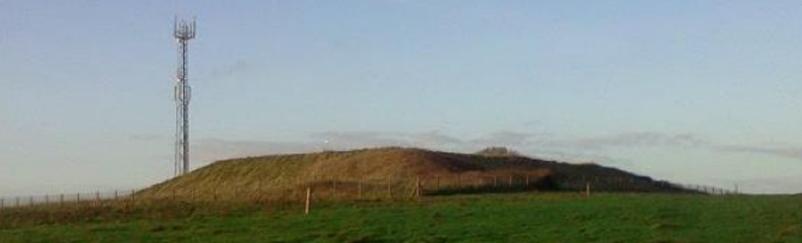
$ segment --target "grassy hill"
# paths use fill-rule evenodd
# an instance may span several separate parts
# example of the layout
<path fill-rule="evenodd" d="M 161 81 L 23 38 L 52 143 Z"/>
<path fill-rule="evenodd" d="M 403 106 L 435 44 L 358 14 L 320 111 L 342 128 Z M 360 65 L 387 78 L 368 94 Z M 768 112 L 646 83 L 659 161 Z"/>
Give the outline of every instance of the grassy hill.
<path fill-rule="evenodd" d="M 450 185 L 449 189 L 460 187 L 473 188 L 504 183 L 508 180 L 521 184 L 526 177 L 527 185 L 523 190 L 582 190 L 587 182 L 593 185 L 594 190 L 617 191 L 682 191 L 669 184 L 613 168 L 592 164 L 574 164 L 528 158 L 512 153 L 487 153 L 467 154 L 443 152 L 412 148 L 392 148 L 363 149 L 347 151 L 328 151 L 315 153 L 272 155 L 218 161 L 185 175 L 155 185 L 141 192 L 142 196 L 167 196 L 177 194 L 209 195 L 215 193 L 241 191 L 273 192 L 296 191 L 299 187 L 336 183 L 342 188 L 355 188 L 356 183 L 378 186 L 388 183 L 398 186 L 413 187 L 416 180 L 424 180 L 429 187 L 433 186 L 436 177 L 439 191 L 441 183 Z"/>
<path fill-rule="evenodd" d="M 219 161 L 180 177 L 169 180 L 119 200 L 4 208 L 0 212 L 0 242 L 199 242 L 449 242 L 453 241 L 508 242 L 799 242 L 802 206 L 799 196 L 755 196 L 739 195 L 709 196 L 698 194 L 661 193 L 595 193 L 588 197 L 575 192 L 589 182 L 598 191 L 678 192 L 682 190 L 665 183 L 617 169 L 591 164 L 572 164 L 534 159 L 496 149 L 474 154 L 449 153 L 410 148 L 382 148 L 335 152 L 277 155 Z M 304 214 L 306 204 L 301 200 L 224 200 L 229 199 L 255 199 L 251 195 L 286 195 L 281 192 L 302 190 L 309 186 L 322 186 L 316 195 L 327 194 L 326 186 L 337 182 L 339 193 L 354 183 L 402 186 L 425 180 L 431 194 L 439 194 L 432 178 L 440 178 L 445 190 L 483 188 L 493 192 L 538 190 L 573 191 L 569 192 L 500 193 L 419 197 L 415 200 L 321 200 L 315 195 L 310 213 Z M 190 192 L 197 196 L 217 195 L 222 192 L 240 192 L 211 200 L 187 200 L 174 194 Z M 516 186 L 494 185 L 505 177 L 518 179 Z M 532 185 L 520 186 L 521 178 L 531 179 Z M 484 184 L 471 184 L 477 179 L 483 180 Z M 150 200 L 146 196 L 167 197 Z M 447 182 L 459 177 L 460 183 Z"/>

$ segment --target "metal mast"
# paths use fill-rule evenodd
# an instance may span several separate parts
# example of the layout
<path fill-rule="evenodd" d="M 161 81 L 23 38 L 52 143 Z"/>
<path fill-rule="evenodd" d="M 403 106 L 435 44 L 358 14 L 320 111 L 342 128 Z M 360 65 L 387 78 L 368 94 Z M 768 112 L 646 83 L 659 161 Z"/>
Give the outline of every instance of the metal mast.
<path fill-rule="evenodd" d="M 189 170 L 189 104 L 191 96 L 191 88 L 188 83 L 188 48 L 189 40 L 195 38 L 195 19 L 190 22 L 183 20 L 178 21 L 177 17 L 174 23 L 174 37 L 178 44 L 178 63 L 175 88 L 174 92 L 176 104 L 176 121 L 175 154 L 175 176 L 186 174 Z"/>

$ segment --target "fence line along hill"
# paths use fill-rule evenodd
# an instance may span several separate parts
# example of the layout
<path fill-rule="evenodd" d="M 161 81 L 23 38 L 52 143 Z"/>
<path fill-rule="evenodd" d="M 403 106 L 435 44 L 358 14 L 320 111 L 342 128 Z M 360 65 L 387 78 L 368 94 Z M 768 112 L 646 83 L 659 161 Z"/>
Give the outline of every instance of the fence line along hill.
<path fill-rule="evenodd" d="M 238 192 L 258 192 L 262 194 L 279 196 L 305 187 L 319 185 L 340 185 L 341 190 L 354 189 L 358 183 L 361 194 L 362 187 L 376 186 L 414 187 L 415 183 L 425 183 L 429 188 L 446 189 L 474 188 L 508 183 L 527 186 L 519 187 L 525 190 L 582 190 L 589 182 L 595 190 L 616 191 L 667 192 L 685 191 L 672 184 L 637 175 L 618 169 L 592 164 L 575 164 L 535 159 L 511 153 L 486 153 L 466 154 L 434 151 L 415 148 L 392 148 L 363 149 L 347 151 L 328 151 L 315 153 L 271 155 L 218 161 L 187 174 L 152 186 L 136 194 L 144 196 L 168 197 L 176 194 L 203 197 L 220 194 L 242 195 Z"/>

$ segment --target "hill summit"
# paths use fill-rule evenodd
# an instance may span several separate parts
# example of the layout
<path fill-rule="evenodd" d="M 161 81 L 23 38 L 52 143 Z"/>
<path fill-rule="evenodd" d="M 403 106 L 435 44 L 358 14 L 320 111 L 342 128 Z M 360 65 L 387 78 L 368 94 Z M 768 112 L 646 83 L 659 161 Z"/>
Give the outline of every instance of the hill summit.
<path fill-rule="evenodd" d="M 476 154 L 480 155 L 489 156 L 521 156 L 517 151 L 511 150 L 505 147 L 488 147 L 477 152 Z"/>

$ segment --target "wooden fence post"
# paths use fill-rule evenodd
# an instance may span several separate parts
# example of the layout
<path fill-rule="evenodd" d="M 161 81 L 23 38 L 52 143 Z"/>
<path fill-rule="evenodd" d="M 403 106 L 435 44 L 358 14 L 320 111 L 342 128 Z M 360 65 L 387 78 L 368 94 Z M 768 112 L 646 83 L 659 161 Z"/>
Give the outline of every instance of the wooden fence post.
<path fill-rule="evenodd" d="M 102 204 L 100 202 L 100 195 L 99 191 L 96 191 L 95 197 L 96 201 L 96 204 L 98 205 Z"/>
<path fill-rule="evenodd" d="M 76 193 L 76 202 L 80 202 L 80 193 Z"/>
<path fill-rule="evenodd" d="M 3 198 L 0 198 L 0 209 L 4 208 L 5 205 L 4 200 Z"/>
<path fill-rule="evenodd" d="M 262 188 L 263 180 L 259 180 L 257 186 L 257 191 L 258 199 L 259 201 L 262 197 Z"/>
<path fill-rule="evenodd" d="M 310 211 L 311 203 L 311 187 L 307 187 L 306 190 L 305 210 L 305 215 L 308 215 Z"/>
<path fill-rule="evenodd" d="M 527 187 L 528 189 L 529 185 L 529 175 L 526 175 L 525 178 L 525 187 Z"/>
<path fill-rule="evenodd" d="M 118 192 L 116 189 L 114 192 L 114 201 L 117 201 L 118 199 L 118 195 L 119 197 Z"/>
<path fill-rule="evenodd" d="M 493 186 L 494 188 L 497 187 L 497 176 L 493 176 Z"/>
<path fill-rule="evenodd" d="M 337 185 L 336 180 L 332 179 L 332 199 L 336 198 L 337 194 Z"/>
<path fill-rule="evenodd" d="M 391 184 L 389 178 L 388 179 L 386 182 L 386 187 L 389 200 L 390 199 L 392 199 L 393 195 L 392 197 L 392 193 Z"/>
<path fill-rule="evenodd" d="M 64 193 L 60 194 L 59 199 L 59 205 L 62 206 L 63 206 L 64 202 L 64 194 L 62 194 Z"/>
<path fill-rule="evenodd" d="M 49 195 L 45 195 L 44 197 L 45 201 L 45 204 L 49 204 Z"/>
<path fill-rule="evenodd" d="M 414 195 L 416 199 L 420 198 L 421 192 L 421 182 L 420 177 L 417 177 L 416 179 L 414 191 Z"/>
<path fill-rule="evenodd" d="M 33 196 L 29 196 L 29 206 L 33 206 L 34 203 Z"/>
<path fill-rule="evenodd" d="M 363 187 L 362 180 L 358 180 L 358 196 L 357 194 L 358 198 L 358 199 L 362 199 L 363 189 Z"/>
<path fill-rule="evenodd" d="M 586 182 L 586 191 L 585 193 L 586 197 L 590 197 L 590 182 Z"/>
<path fill-rule="evenodd" d="M 15 197 L 15 207 L 19 207 L 20 203 L 20 201 L 19 197 Z"/>
<path fill-rule="evenodd" d="M 510 175 L 509 177 L 508 186 L 511 187 L 512 187 L 513 183 L 513 176 Z"/>

